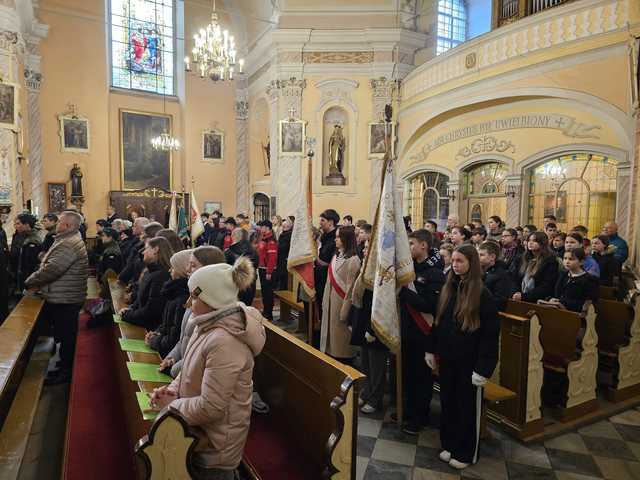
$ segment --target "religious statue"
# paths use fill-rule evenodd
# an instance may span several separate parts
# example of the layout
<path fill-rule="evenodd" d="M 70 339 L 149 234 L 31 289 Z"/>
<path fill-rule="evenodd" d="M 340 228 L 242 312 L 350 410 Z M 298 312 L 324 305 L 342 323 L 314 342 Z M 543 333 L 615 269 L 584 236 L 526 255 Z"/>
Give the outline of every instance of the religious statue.
<path fill-rule="evenodd" d="M 270 155 L 270 137 L 267 137 L 266 142 L 267 142 L 265 146 L 265 144 L 261 144 L 263 150 L 265 155 L 266 163 L 266 167 L 265 176 L 270 175 L 270 160 L 271 162 Z"/>
<path fill-rule="evenodd" d="M 82 179 L 83 175 L 80 168 L 78 164 L 74 164 L 73 168 L 72 168 L 70 173 L 71 183 L 71 197 L 83 197 L 82 184 Z"/>
<path fill-rule="evenodd" d="M 342 126 L 338 125 L 335 125 L 333 134 L 331 136 L 329 142 L 329 175 L 333 175 L 342 174 L 342 171 L 344 163 L 344 153 L 346 140 L 342 132 Z"/>

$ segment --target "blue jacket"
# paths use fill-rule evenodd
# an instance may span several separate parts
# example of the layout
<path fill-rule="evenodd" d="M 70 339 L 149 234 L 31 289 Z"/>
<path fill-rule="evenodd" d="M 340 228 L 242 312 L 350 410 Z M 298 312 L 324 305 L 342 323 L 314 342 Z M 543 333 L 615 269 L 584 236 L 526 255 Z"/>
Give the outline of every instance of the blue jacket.
<path fill-rule="evenodd" d="M 621 265 L 627 260 L 628 256 L 628 247 L 627 242 L 623 239 L 617 234 L 610 235 L 609 238 L 610 243 L 616 247 L 615 251 L 613 252 L 613 256 L 619 261 Z"/>

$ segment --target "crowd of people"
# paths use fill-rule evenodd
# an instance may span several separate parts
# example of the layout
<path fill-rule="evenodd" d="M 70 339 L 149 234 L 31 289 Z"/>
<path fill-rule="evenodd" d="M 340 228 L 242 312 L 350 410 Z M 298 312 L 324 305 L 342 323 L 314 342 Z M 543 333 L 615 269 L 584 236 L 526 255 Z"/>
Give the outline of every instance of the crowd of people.
<path fill-rule="evenodd" d="M 228 479 L 239 463 L 251 413 L 253 359 L 261 350 L 266 339 L 260 318 L 274 319 L 274 291 L 291 288 L 287 267 L 294 217 L 278 217 L 253 223 L 243 214 L 225 218 L 220 212 L 203 215 L 204 231 L 193 245 L 172 230 L 145 217 L 121 220 L 110 206 L 107 217 L 96 222 L 98 240 L 87 255 L 82 215 L 73 211 L 45 215 L 40 221 L 28 214 L 17 215 L 11 249 L 0 235 L 8 273 L 6 292 L 42 293 L 57 343 L 61 342 L 60 368 L 46 379 L 48 383 L 68 382 L 70 378 L 77 325 L 76 319 L 86 297 L 87 277 L 91 264 L 102 287 L 102 301 L 92 307 L 88 327 L 98 327 L 113 321 L 105 274 L 113 271 L 127 288 L 128 306 L 117 312 L 124 321 L 146 328 L 145 343 L 162 357 L 160 369 L 175 378 L 173 383 L 154 392 L 152 403 L 157 409 L 172 404 L 194 425 L 202 426 L 208 444 L 197 456 L 201 477 Z M 404 421 L 402 431 L 416 436 L 429 422 L 434 370 L 439 376 L 441 409 L 441 459 L 458 470 L 478 461 L 479 423 L 483 388 L 498 363 L 499 313 L 509 299 L 541 303 L 579 312 L 587 301 L 597 301 L 598 285 L 614 286 L 629 252 L 613 221 L 593 236 L 580 224 L 564 234 L 553 216 L 545 216 L 541 230 L 532 224 L 509 229 L 498 216 L 464 225 L 452 214 L 442 232 L 433 220 L 414 230 L 409 217 L 405 220 L 416 279 L 398 292 L 401 320 Z M 329 209 L 321 213 L 314 234 L 318 249 L 314 269 L 316 300 L 320 329 L 313 343 L 326 354 L 362 369 L 367 376 L 358 404 L 363 415 L 383 409 L 387 385 L 393 376 L 387 371 L 390 352 L 371 325 L 372 291 L 366 288 L 359 275 L 370 247 L 372 225 Z M 259 280 L 262 311 L 252 308 Z"/>

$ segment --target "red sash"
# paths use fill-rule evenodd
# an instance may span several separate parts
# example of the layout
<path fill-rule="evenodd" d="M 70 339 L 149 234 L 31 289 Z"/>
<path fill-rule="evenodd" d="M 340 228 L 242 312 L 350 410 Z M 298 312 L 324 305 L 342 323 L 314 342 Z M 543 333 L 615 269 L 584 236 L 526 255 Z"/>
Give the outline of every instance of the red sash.
<path fill-rule="evenodd" d="M 430 334 L 433 327 L 433 321 L 434 319 L 432 315 L 428 313 L 419 312 L 409 305 L 407 303 L 406 306 L 408 312 L 420 330 L 426 335 Z"/>
<path fill-rule="evenodd" d="M 329 266 L 328 271 L 328 277 L 332 287 L 337 292 L 340 297 L 344 300 L 346 294 L 344 290 L 338 283 L 334 275 L 333 270 L 334 261 L 332 261 Z"/>

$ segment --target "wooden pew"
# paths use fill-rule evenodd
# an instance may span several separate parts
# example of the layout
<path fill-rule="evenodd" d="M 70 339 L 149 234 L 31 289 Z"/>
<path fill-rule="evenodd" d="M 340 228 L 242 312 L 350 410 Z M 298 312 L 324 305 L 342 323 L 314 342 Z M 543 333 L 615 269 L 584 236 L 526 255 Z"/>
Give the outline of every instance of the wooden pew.
<path fill-rule="evenodd" d="M 507 399 L 488 407 L 487 418 L 502 427 L 511 434 L 521 439 L 525 439 L 539 434 L 544 431 L 544 425 L 541 408 L 541 390 L 543 381 L 542 348 L 540 341 L 540 324 L 537 314 L 532 310 L 523 315 L 515 315 L 501 312 L 500 360 L 492 380 L 515 393 L 515 398 Z"/>
<path fill-rule="evenodd" d="M 44 300 L 24 296 L 0 327 L 0 478 L 9 480 L 17 478 L 25 452 L 39 400 L 50 355 L 49 351 L 32 354 L 37 338 L 38 321 Z"/>
<path fill-rule="evenodd" d="M 599 383 L 605 387 L 604 391 L 607 399 L 613 402 L 617 402 L 625 400 L 640 393 L 640 296 L 637 290 L 631 290 L 624 302 L 601 299 L 598 303 L 598 317 L 596 323 L 596 327 L 598 335 L 598 349 L 600 356 L 598 376 Z"/>
<path fill-rule="evenodd" d="M 598 341 L 598 337 L 595 328 L 596 316 L 594 306 L 589 303 L 585 305 L 585 311 L 581 314 L 552 307 L 524 302 L 509 300 L 505 312 L 522 316 L 533 310 L 537 314 L 541 327 L 540 339 L 543 350 L 542 362 L 545 369 L 565 375 L 568 382 L 567 399 L 560 412 L 560 420 L 566 421 L 579 417 L 597 409 L 596 395 L 596 378 L 598 359 L 596 346 Z M 579 342 L 582 351 L 577 351 L 576 346 L 578 338 L 584 331 L 584 334 Z"/>
<path fill-rule="evenodd" d="M 297 311 L 298 325 L 296 332 L 307 334 L 307 342 L 311 344 L 313 336 L 313 317 L 311 304 L 307 302 L 298 301 L 298 297 L 299 281 L 295 280 L 291 274 L 288 274 L 288 289 L 274 291 L 274 296 L 279 300 L 280 310 L 280 322 L 285 324 L 291 321 L 291 311 Z"/>

